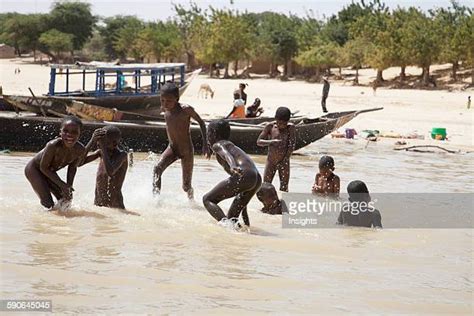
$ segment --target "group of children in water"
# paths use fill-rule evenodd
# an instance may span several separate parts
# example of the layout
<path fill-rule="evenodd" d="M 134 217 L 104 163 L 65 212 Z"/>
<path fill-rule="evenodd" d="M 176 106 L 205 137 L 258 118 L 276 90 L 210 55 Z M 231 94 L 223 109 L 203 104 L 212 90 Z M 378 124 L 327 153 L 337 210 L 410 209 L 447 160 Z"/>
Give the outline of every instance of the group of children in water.
<path fill-rule="evenodd" d="M 250 226 L 247 205 L 255 194 L 263 204 L 262 212 L 270 214 L 282 214 L 285 210 L 284 202 L 279 199 L 275 187 L 271 184 L 277 172 L 280 180 L 280 190 L 288 192 L 290 174 L 290 157 L 295 147 L 296 137 L 295 126 L 290 122 L 291 112 L 286 106 L 278 108 L 275 115 L 275 120 L 266 125 L 257 140 L 257 146 L 268 147 L 268 155 L 264 171 L 263 180 L 253 160 L 245 152 L 230 141 L 231 129 L 228 121 L 222 119 L 213 121 L 206 127 L 205 123 L 192 107 L 179 103 L 179 88 L 173 83 L 166 83 L 160 90 L 161 105 L 164 111 L 169 145 L 154 168 L 153 187 L 154 194 L 159 194 L 161 190 L 161 178 L 164 171 L 175 161 L 181 160 L 182 172 L 182 187 L 190 199 L 193 199 L 192 175 L 194 162 L 194 150 L 190 133 L 191 118 L 200 125 L 203 142 L 202 152 L 208 159 L 214 154 L 219 163 L 230 176 L 219 183 L 203 197 L 203 203 L 210 215 L 223 225 L 237 228 L 241 226 L 239 219 L 241 214 L 245 225 Z M 77 168 L 94 160 L 100 159 L 96 179 L 94 205 L 125 210 L 121 191 L 127 170 L 127 153 L 119 148 L 121 133 L 117 127 L 111 125 L 95 130 L 88 144 L 84 146 L 78 141 L 83 123 L 77 118 L 72 116 L 64 118 L 60 131 L 60 137 L 50 141 L 26 166 L 25 174 L 43 206 L 49 209 L 54 209 L 53 195 L 61 202 L 71 202 L 73 193 L 73 183 Z M 338 197 L 340 189 L 340 181 L 338 176 L 334 174 L 334 159 L 325 155 L 319 162 L 319 172 L 316 176 L 312 191 L 316 195 Z M 354 226 L 381 227 L 380 213 L 376 212 L 355 217 L 350 214 L 340 214 L 338 223 Z M 352 181 L 348 187 L 349 197 L 362 194 L 364 199 L 371 199 L 366 185 L 360 181 Z M 235 197 L 226 214 L 219 205 L 220 201 Z M 57 170 L 68 167 L 65 182 L 58 176 Z"/>

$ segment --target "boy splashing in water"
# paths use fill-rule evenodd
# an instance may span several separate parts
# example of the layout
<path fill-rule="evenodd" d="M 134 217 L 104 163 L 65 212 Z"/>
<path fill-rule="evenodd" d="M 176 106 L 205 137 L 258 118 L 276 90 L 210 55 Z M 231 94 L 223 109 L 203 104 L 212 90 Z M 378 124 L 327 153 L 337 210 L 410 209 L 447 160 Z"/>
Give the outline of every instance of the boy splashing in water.
<path fill-rule="evenodd" d="M 167 83 L 160 89 L 160 99 L 161 105 L 165 112 L 164 114 L 169 145 L 163 153 L 160 160 L 154 169 L 153 193 L 158 194 L 161 190 L 161 177 L 163 172 L 176 160 L 181 159 L 182 173 L 182 188 L 187 194 L 189 199 L 193 199 L 192 177 L 194 158 L 194 149 L 191 138 L 190 129 L 190 119 L 193 119 L 200 125 L 203 143 L 202 152 L 205 156 L 209 158 L 209 152 L 208 145 L 206 141 L 206 127 L 204 122 L 191 106 L 179 103 L 179 88 L 173 83 Z"/>
<path fill-rule="evenodd" d="M 338 197 L 340 192 L 340 180 L 338 176 L 334 174 L 335 166 L 334 159 L 330 156 L 322 156 L 319 162 L 319 171 L 316 175 L 314 184 L 312 188 L 312 193 L 316 195 L 330 196 L 334 197 Z"/>
<path fill-rule="evenodd" d="M 216 159 L 230 176 L 229 178 L 216 185 L 211 191 L 204 195 L 203 200 L 204 205 L 208 211 L 217 221 L 226 226 L 230 223 L 234 228 L 238 228 L 238 219 L 241 213 L 246 226 L 250 226 L 247 210 L 247 205 L 251 199 L 260 188 L 261 182 L 261 177 L 252 159 L 241 149 L 228 140 L 230 135 L 230 128 L 229 123 L 224 120 L 220 120 L 209 123 L 208 138 L 209 144 L 216 155 Z M 218 202 L 235 196 L 235 198 L 226 216 L 222 209 L 218 206 Z"/>
<path fill-rule="evenodd" d="M 68 116 L 63 119 L 60 131 L 60 137 L 50 141 L 41 151 L 37 153 L 34 157 L 27 165 L 25 169 L 25 175 L 34 190 L 40 199 L 41 204 L 50 210 L 54 208 L 53 194 L 59 202 L 63 201 L 69 204 L 72 199 L 73 183 L 76 174 L 77 168 L 80 163 L 85 150 L 84 146 L 78 141 L 82 126 L 81 120 L 76 117 Z M 58 176 L 57 171 L 68 166 L 67 175 L 66 183 Z"/>
<path fill-rule="evenodd" d="M 127 153 L 118 148 L 121 138 L 121 132 L 116 126 L 107 126 L 106 127 L 95 130 L 91 139 L 86 147 L 86 152 L 97 142 L 99 149 L 90 155 L 86 157 L 83 164 L 88 163 L 100 157 L 100 160 L 97 172 L 94 205 L 101 206 L 120 209 L 125 209 L 122 192 L 121 191 L 125 178 L 128 166 Z"/>
<path fill-rule="evenodd" d="M 289 109 L 285 107 L 279 107 L 276 112 L 275 117 L 276 121 L 267 124 L 259 136 L 257 142 L 257 146 L 269 146 L 268 154 L 264 172 L 264 182 L 268 183 L 272 183 L 274 176 L 278 170 L 280 181 L 280 191 L 288 191 L 288 187 L 290 174 L 290 157 L 295 147 L 296 138 L 295 127 L 292 123 L 289 123 L 291 113 Z"/>

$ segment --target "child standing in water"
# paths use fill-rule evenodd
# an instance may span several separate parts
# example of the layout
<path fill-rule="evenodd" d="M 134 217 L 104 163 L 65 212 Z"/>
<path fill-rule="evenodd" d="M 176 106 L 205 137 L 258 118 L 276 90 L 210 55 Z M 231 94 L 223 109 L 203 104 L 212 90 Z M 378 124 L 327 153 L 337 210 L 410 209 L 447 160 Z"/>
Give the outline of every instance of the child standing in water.
<path fill-rule="evenodd" d="M 208 129 L 208 142 L 216 156 L 217 161 L 219 162 L 230 177 L 216 185 L 211 191 L 204 195 L 203 200 L 204 205 L 210 214 L 223 225 L 231 224 L 233 228 L 238 228 L 238 219 L 241 213 L 246 226 L 250 226 L 247 210 L 247 205 L 255 194 L 259 189 L 261 184 L 261 177 L 252 159 L 241 149 L 228 140 L 230 136 L 230 124 L 224 120 L 210 122 Z M 235 198 L 226 216 L 223 211 L 217 204 L 223 200 L 231 198 Z"/>
<path fill-rule="evenodd" d="M 84 146 L 78 141 L 82 126 L 81 120 L 73 116 L 68 116 L 63 119 L 60 130 L 60 137 L 50 141 L 40 152 L 38 152 L 25 168 L 25 175 L 34 190 L 40 199 L 41 204 L 51 211 L 54 207 L 53 194 L 58 201 L 70 202 L 72 200 L 73 184 L 77 168 L 81 161 L 85 150 Z M 67 166 L 67 172 L 66 183 L 58 176 L 57 171 Z"/>
<path fill-rule="evenodd" d="M 94 205 L 120 209 L 125 209 L 122 192 L 121 191 L 125 178 L 128 166 L 127 153 L 118 148 L 121 138 L 121 132 L 116 126 L 107 126 L 106 127 L 95 130 L 91 139 L 85 148 L 87 153 L 93 145 L 97 143 L 99 149 L 86 157 L 83 164 L 86 164 L 98 158 L 100 158 L 96 179 L 95 198 Z"/>
<path fill-rule="evenodd" d="M 349 195 L 349 201 L 351 205 L 350 210 L 341 211 L 338 218 L 337 223 L 343 225 L 350 226 L 382 228 L 381 215 L 379 211 L 371 206 L 371 198 L 367 187 L 365 183 L 359 180 L 350 182 L 347 187 L 347 191 Z"/>
<path fill-rule="evenodd" d="M 266 126 L 259 136 L 257 142 L 257 146 L 269 146 L 268 154 L 264 172 L 264 182 L 272 183 L 275 174 L 278 170 L 280 182 L 280 191 L 288 191 L 289 178 L 290 174 L 290 157 L 295 147 L 296 138 L 295 127 L 292 123 L 289 123 L 291 113 L 289 109 L 285 107 L 279 107 L 276 112 L 275 117 L 276 121 L 269 123 Z"/>
<path fill-rule="evenodd" d="M 334 159 L 330 156 L 322 156 L 319 162 L 319 171 L 316 175 L 314 184 L 312 188 L 312 193 L 314 194 L 326 196 L 338 197 L 340 192 L 340 178 L 334 174 L 335 166 Z"/>
<path fill-rule="evenodd" d="M 153 193 L 158 194 L 161 190 L 161 177 L 163 172 L 176 160 L 181 159 L 182 173 L 182 188 L 187 194 L 189 199 L 193 199 L 192 176 L 194 159 L 194 149 L 191 138 L 190 129 L 190 118 L 194 119 L 200 125 L 203 142 L 202 153 L 209 158 L 209 152 L 208 145 L 206 141 L 206 126 L 204 122 L 191 106 L 179 103 L 179 88 L 173 83 L 167 83 L 160 89 L 160 98 L 161 106 L 165 111 L 164 115 L 166 123 L 166 129 L 168 137 L 169 145 L 163 153 L 160 160 L 154 169 Z"/>

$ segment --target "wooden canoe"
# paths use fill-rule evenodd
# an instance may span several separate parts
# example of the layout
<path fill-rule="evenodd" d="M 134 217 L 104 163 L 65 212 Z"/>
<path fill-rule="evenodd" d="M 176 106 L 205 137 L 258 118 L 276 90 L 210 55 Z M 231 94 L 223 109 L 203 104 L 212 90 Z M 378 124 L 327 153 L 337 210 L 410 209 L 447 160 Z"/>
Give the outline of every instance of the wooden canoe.
<path fill-rule="evenodd" d="M 8 149 L 18 151 L 38 151 L 50 140 L 58 136 L 61 122 L 60 118 L 17 116 L 0 113 L 0 149 Z M 141 122 L 137 123 L 127 122 L 97 122 L 85 121 L 81 136 L 81 142 L 86 143 L 96 128 L 112 125 L 119 127 L 122 132 L 123 145 L 136 151 L 146 152 L 151 151 L 161 153 L 168 145 L 165 122 Z M 305 118 L 294 122 L 296 126 L 296 149 L 302 148 L 316 141 L 329 134 L 361 113 L 380 110 L 380 108 L 366 110 L 331 113 L 331 117 L 323 117 L 312 119 Z M 257 146 L 256 141 L 264 126 L 238 123 L 231 123 L 231 135 L 230 140 L 249 154 L 266 154 L 266 148 Z M 202 138 L 198 125 L 191 125 L 191 132 L 192 142 L 197 153 L 202 149 Z"/>

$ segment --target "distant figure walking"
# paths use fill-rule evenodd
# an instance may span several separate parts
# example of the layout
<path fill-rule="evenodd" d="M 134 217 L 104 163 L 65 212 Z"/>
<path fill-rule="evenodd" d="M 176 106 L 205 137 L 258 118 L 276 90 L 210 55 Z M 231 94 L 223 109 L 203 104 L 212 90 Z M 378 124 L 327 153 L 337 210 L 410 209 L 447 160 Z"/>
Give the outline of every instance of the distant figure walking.
<path fill-rule="evenodd" d="M 471 103 L 471 96 L 468 96 L 467 109 L 470 109 Z M 1 86 L 0 88 L 1 90 Z"/>
<path fill-rule="evenodd" d="M 373 81 L 372 85 L 373 93 L 374 97 L 376 95 L 376 91 L 378 87 L 378 82 L 376 79 L 375 81 Z"/>
<path fill-rule="evenodd" d="M 326 100 L 328 97 L 329 92 L 330 88 L 330 84 L 327 77 L 323 77 L 323 88 L 321 104 L 323 112 L 325 113 L 329 112 L 328 111 L 326 107 Z"/>

